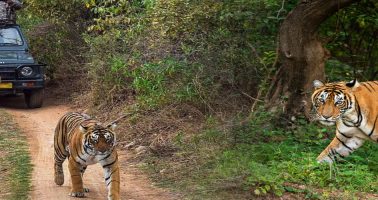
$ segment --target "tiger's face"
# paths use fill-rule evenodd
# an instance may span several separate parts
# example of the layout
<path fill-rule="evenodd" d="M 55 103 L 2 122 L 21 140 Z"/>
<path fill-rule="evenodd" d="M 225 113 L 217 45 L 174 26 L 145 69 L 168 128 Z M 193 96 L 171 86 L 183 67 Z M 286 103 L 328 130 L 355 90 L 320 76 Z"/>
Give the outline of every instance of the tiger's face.
<path fill-rule="evenodd" d="M 312 96 L 313 109 L 314 107 L 316 114 L 317 119 L 321 123 L 325 125 L 334 125 L 339 118 L 349 109 L 351 108 L 350 97 L 347 92 L 348 88 L 341 83 L 334 83 L 324 84 L 321 82 L 316 80 L 314 83 L 315 91 Z"/>
<path fill-rule="evenodd" d="M 97 124 L 92 125 L 87 127 L 83 127 L 84 129 L 85 134 L 84 147 L 90 152 L 98 155 L 102 155 L 110 153 L 113 149 L 116 143 L 115 133 L 113 132 L 114 128 L 114 126 L 104 127 L 103 126 L 98 124 Z"/>

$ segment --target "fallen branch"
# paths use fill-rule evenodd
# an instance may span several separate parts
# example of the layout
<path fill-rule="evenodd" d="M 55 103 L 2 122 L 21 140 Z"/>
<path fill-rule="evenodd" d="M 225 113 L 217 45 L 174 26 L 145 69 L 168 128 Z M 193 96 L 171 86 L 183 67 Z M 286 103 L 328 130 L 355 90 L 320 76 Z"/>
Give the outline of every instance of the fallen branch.
<path fill-rule="evenodd" d="M 132 113 L 129 113 L 125 114 L 113 121 L 107 124 L 106 127 L 110 126 L 117 123 L 118 122 L 123 119 L 131 115 L 132 115 Z"/>

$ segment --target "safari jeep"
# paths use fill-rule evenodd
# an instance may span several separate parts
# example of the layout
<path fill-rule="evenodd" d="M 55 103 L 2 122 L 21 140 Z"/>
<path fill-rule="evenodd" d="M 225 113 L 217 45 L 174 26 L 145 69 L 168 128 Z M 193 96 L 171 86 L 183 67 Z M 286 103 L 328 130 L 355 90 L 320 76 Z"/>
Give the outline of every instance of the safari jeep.
<path fill-rule="evenodd" d="M 24 94 L 25 102 L 28 108 L 38 108 L 42 106 L 44 89 L 44 75 L 43 70 L 44 64 L 37 64 L 29 52 L 28 46 L 24 36 L 19 26 L 15 24 L 11 24 L 9 25 L 4 25 L 0 26 L 0 95 L 9 95 L 22 93 Z"/>

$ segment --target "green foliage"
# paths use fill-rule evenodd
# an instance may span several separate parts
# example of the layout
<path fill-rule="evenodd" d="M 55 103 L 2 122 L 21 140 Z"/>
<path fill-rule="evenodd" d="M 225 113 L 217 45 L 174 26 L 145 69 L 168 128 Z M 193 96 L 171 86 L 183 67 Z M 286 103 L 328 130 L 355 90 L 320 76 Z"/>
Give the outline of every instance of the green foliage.
<path fill-rule="evenodd" d="M 60 1 L 31 0 L 31 1 L 24 2 L 24 8 L 18 12 L 18 24 L 20 24 L 27 37 L 29 43 L 30 51 L 38 62 L 41 62 L 47 64 L 46 73 L 49 79 L 56 80 L 56 79 L 60 80 L 69 77 L 76 77 L 76 74 L 82 73 L 83 68 L 79 68 L 83 62 L 82 55 L 82 51 L 85 51 L 85 47 L 80 35 L 82 31 L 81 22 L 83 21 L 80 15 L 80 5 L 76 0 Z"/>
<path fill-rule="evenodd" d="M 93 20 L 91 25 L 87 29 L 91 32 L 105 32 L 110 31 L 121 30 L 127 27 L 132 26 L 132 24 L 136 22 L 135 14 L 139 13 L 143 6 L 149 2 L 120 0 L 116 1 L 110 0 L 101 1 L 91 0 L 81 0 L 84 4 L 86 8 L 91 12 L 93 16 Z"/>
<path fill-rule="evenodd" d="M 98 94 L 95 90 L 111 90 L 111 86 L 100 86 L 104 83 L 99 76 L 105 74 L 106 79 L 115 80 L 116 84 L 125 86 L 131 83 L 130 77 L 122 77 L 126 69 L 130 71 L 149 68 L 157 63 L 173 58 L 180 63 L 185 63 L 186 72 L 180 73 L 184 77 L 176 77 L 176 80 L 187 80 L 190 71 L 192 83 L 180 83 L 186 90 L 176 90 L 178 96 L 186 97 L 186 93 L 196 93 L 197 98 L 188 98 L 195 104 L 214 110 L 215 100 L 225 96 L 240 101 L 241 97 L 241 91 L 253 96 L 265 74 L 270 72 L 275 56 L 275 42 L 278 26 L 285 13 L 293 6 L 293 2 L 286 3 L 282 8 L 281 1 L 226 1 L 222 2 L 178 0 L 166 1 L 118 1 L 114 4 L 112 0 L 102 1 L 84 0 L 84 5 L 90 11 L 93 18 L 88 28 L 89 32 L 85 37 L 90 50 L 87 56 L 90 63 L 89 71 L 95 83 L 94 94 Z M 167 102 L 165 95 L 159 94 L 156 89 L 148 89 L 135 95 L 143 94 L 137 100 L 148 96 L 146 102 Z M 109 57 L 120 57 L 127 67 L 119 72 L 108 72 L 111 62 Z M 126 93 L 125 87 L 117 87 L 118 89 L 112 91 L 118 93 Z M 150 80 L 148 84 L 156 83 L 160 80 Z M 155 93 L 150 95 L 145 94 L 149 92 Z M 228 103 L 233 101 L 224 101 Z"/>
<path fill-rule="evenodd" d="M 335 59 L 331 59 L 326 62 L 325 70 L 326 68 L 326 76 L 328 80 L 333 81 L 346 81 L 353 80 L 355 77 L 353 72 L 354 70 L 352 66 L 346 64 L 339 61 Z"/>
<path fill-rule="evenodd" d="M 272 113 L 261 112 L 254 116 L 260 120 L 251 121 L 247 123 L 240 126 L 233 127 L 232 134 L 233 132 L 233 139 L 235 144 L 244 144 L 242 143 L 249 144 L 258 143 L 265 140 L 274 141 L 278 140 L 278 141 L 282 140 L 282 132 L 284 131 L 277 128 L 275 128 L 273 123 L 265 123 L 268 121 L 272 119 L 274 117 L 270 114 Z"/>
<path fill-rule="evenodd" d="M 326 39 L 327 43 L 327 47 L 331 52 L 332 56 L 337 59 L 348 64 L 354 68 L 350 72 L 356 71 L 356 75 L 359 80 L 376 80 L 378 75 L 378 47 L 376 38 L 376 34 L 378 30 L 378 4 L 373 0 L 363 0 L 338 12 L 337 14 L 333 16 L 324 23 L 321 28 L 321 33 Z"/>
<path fill-rule="evenodd" d="M 146 63 L 131 71 L 132 72 L 126 71 L 125 74 L 127 77 L 132 78 L 132 88 L 136 91 L 138 100 L 141 105 L 145 105 L 151 107 L 155 107 L 167 103 L 188 101 L 194 99 L 197 95 L 190 79 L 192 74 L 190 66 L 183 62 L 168 59 L 154 63 Z M 180 78 L 180 82 L 176 80 Z"/>
<path fill-rule="evenodd" d="M 59 23 L 63 24 L 67 22 L 77 22 L 80 18 L 83 6 L 80 0 L 29 0 L 25 2 L 26 6 L 23 12 L 28 13 L 28 16 L 38 17 L 48 20 L 52 21 L 54 23 Z"/>
<path fill-rule="evenodd" d="M 201 37 L 205 36 L 213 28 L 211 23 L 216 19 L 216 16 L 220 9 L 222 4 L 221 2 L 216 2 L 208 0 L 202 1 L 176 0 L 170 1 L 156 1 L 152 9 L 148 10 L 148 13 L 151 18 L 152 30 L 156 31 L 161 36 L 170 38 L 172 40 L 188 39 L 192 38 L 197 35 Z"/>
<path fill-rule="evenodd" d="M 262 113 L 253 119 L 247 127 L 235 133 L 239 138 L 243 137 L 246 142 L 238 142 L 231 148 L 225 150 L 218 160 L 215 174 L 226 179 L 243 175 L 248 177 L 244 182 L 248 187 L 253 187 L 256 195 L 262 195 L 269 192 L 272 192 L 280 196 L 286 189 L 287 183 L 302 185 L 306 185 L 307 188 L 330 188 L 327 190 L 340 190 L 346 192 L 377 192 L 377 181 L 375 155 L 378 147 L 373 144 L 368 144 L 354 153 L 343 162 L 331 166 L 316 163 L 316 157 L 330 142 L 330 138 L 324 139 L 328 134 L 333 135 L 334 129 L 325 129 L 313 124 L 305 124 L 299 125 L 291 131 L 286 131 L 270 127 L 266 114 Z M 265 134 L 269 132 L 272 134 Z"/>
<path fill-rule="evenodd" d="M 69 28 L 63 25 L 56 29 L 56 28 L 51 25 L 46 25 L 46 30 L 39 33 L 34 32 L 40 27 L 42 27 L 45 25 L 38 25 L 28 30 L 26 34 L 30 41 L 30 50 L 38 61 L 44 63 L 48 64 L 46 70 L 46 74 L 49 78 L 54 79 L 58 77 L 67 76 L 68 74 L 72 75 L 71 71 L 79 71 L 73 68 L 81 62 L 78 63 L 78 57 L 82 54 L 78 51 L 82 50 L 76 48 L 75 43 L 76 45 L 80 42 L 76 41 L 73 41 L 69 32 Z"/>
<path fill-rule="evenodd" d="M 173 58 L 169 58 L 142 63 L 140 61 L 141 55 L 135 51 L 129 56 L 125 56 L 115 49 L 119 44 L 115 41 L 111 41 L 113 34 L 106 34 L 101 38 L 90 38 L 91 51 L 89 55 L 92 59 L 90 71 L 94 83 L 95 98 L 105 90 L 111 93 L 131 93 L 135 94 L 138 106 L 146 108 L 154 108 L 169 103 L 176 103 L 190 101 L 196 99 L 197 95 L 191 79 L 193 75 L 193 70 L 199 67 L 184 61 L 180 61 Z M 107 49 L 102 49 L 98 53 L 96 49 L 108 42 L 111 42 L 115 45 Z M 92 57 L 91 52 L 96 51 L 96 57 Z M 100 104 L 105 98 L 95 100 Z M 97 57 L 101 51 L 104 56 Z M 105 99 L 107 101 L 112 99 Z"/>

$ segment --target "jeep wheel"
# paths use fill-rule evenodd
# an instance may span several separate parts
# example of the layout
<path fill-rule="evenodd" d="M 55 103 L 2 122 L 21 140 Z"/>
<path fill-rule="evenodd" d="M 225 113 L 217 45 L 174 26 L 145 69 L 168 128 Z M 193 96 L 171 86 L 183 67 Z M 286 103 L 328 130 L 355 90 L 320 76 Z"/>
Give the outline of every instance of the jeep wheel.
<path fill-rule="evenodd" d="M 25 102 L 28 108 L 40 108 L 42 106 L 43 102 L 44 90 L 42 89 L 38 89 L 40 90 L 34 90 L 29 92 L 25 92 L 24 94 L 25 98 Z"/>

